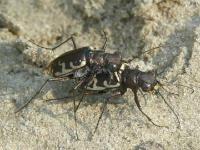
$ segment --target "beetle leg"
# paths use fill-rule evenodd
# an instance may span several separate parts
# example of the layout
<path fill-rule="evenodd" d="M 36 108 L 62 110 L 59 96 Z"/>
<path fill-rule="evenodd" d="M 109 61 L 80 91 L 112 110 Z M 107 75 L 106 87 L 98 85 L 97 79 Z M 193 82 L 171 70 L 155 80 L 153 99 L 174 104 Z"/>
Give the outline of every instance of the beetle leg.
<path fill-rule="evenodd" d="M 103 49 L 104 53 L 107 45 L 107 36 L 105 31 L 103 30 L 104 37 L 105 39 L 104 43 L 102 47 L 102 51 Z"/>
<path fill-rule="evenodd" d="M 139 102 L 137 94 L 137 90 L 132 90 L 134 94 L 135 102 L 138 108 L 143 115 L 154 125 L 158 127 L 164 127 L 169 128 L 166 126 L 162 126 L 157 124 L 153 122 L 151 118 L 145 113 L 143 111 L 141 108 L 141 106 Z"/>
<path fill-rule="evenodd" d="M 71 98 L 80 96 L 82 94 L 77 94 L 79 95 L 72 96 L 68 96 L 59 98 L 51 99 L 47 99 L 44 101 L 52 101 L 59 100 L 63 100 Z M 69 93 L 70 93 L 77 89 L 78 88 L 83 84 L 84 80 L 81 80 L 75 87 L 71 89 Z M 90 94 L 82 92 L 82 93 L 86 95 L 90 95 Z M 60 80 L 54 80 L 57 81 L 62 81 Z M 62 77 L 64 77 L 63 75 Z M 51 81 L 52 81 L 52 80 L 51 79 Z M 85 90 L 84 89 L 84 91 L 85 91 Z M 95 92 L 95 94 L 96 94 L 96 93 Z"/>
<path fill-rule="evenodd" d="M 84 91 L 85 93 L 85 89 L 87 89 L 88 83 L 92 80 L 94 76 L 92 76 L 94 75 L 90 76 L 87 78 L 85 78 L 78 83 L 78 85 L 77 85 L 72 89 L 73 95 L 74 98 L 74 92 L 75 90 L 86 82 L 86 85 L 83 87 L 85 87 L 83 91 L 83 93 L 77 107 L 76 108 L 75 98 L 73 99 L 74 113 L 74 118 L 76 134 L 77 140 L 79 140 L 78 136 L 77 127 L 77 121 L 76 112 L 80 105 L 83 100 L 84 96 L 85 96 Z"/>
<path fill-rule="evenodd" d="M 113 94 L 107 98 L 106 99 L 103 104 L 102 108 L 100 109 L 102 109 L 101 112 L 100 117 L 99 115 L 98 121 L 95 128 L 94 132 L 92 136 L 95 134 L 98 128 L 99 124 L 104 112 L 107 105 L 110 100 L 111 99 L 116 97 L 121 96 L 121 91 L 120 93 L 118 90 L 114 91 L 117 93 L 115 93 Z M 117 92 L 115 91 L 118 91 L 118 92 Z"/>
<path fill-rule="evenodd" d="M 80 105 L 83 100 L 85 95 L 86 95 L 85 92 L 87 88 L 89 83 L 91 82 L 89 81 L 92 81 L 94 77 L 94 75 L 92 75 L 90 76 L 86 78 L 85 78 L 79 82 L 77 86 L 75 86 L 75 88 L 73 90 L 77 89 L 78 87 L 83 86 L 84 88 L 82 93 L 83 93 L 79 102 L 75 110 L 74 109 L 75 113 L 78 109 Z M 86 85 L 83 85 L 84 84 Z"/>
<path fill-rule="evenodd" d="M 77 121 L 76 112 L 78 109 L 85 95 L 93 95 L 98 93 L 85 93 L 85 91 L 82 95 L 81 99 L 78 104 L 76 108 L 75 105 L 76 107 L 75 103 L 75 99 L 73 100 L 74 104 L 74 119 L 76 131 L 76 135 L 78 141 L 79 140 L 78 136 L 77 127 Z M 104 110 L 106 106 L 104 106 L 103 107 L 103 109 L 98 121 L 97 125 L 95 129 L 96 130 L 98 126 L 100 120 L 103 114 Z M 104 105 L 108 105 L 107 104 L 107 101 L 106 104 L 104 102 Z"/>
<path fill-rule="evenodd" d="M 74 116 L 75 130 L 77 140 L 79 140 L 77 128 L 77 123 L 76 110 L 75 112 L 76 107 L 74 95 L 74 90 L 73 93 L 73 99 L 74 97 L 73 102 L 74 112 Z"/>
<path fill-rule="evenodd" d="M 29 100 L 24 103 L 26 104 L 24 104 L 18 108 L 16 108 L 18 109 L 14 112 L 17 113 L 27 106 L 41 91 L 45 86 L 48 82 L 53 81 L 63 81 L 61 80 L 66 79 L 66 77 L 59 77 L 61 78 L 57 78 L 47 79 L 40 88 Z"/>
<path fill-rule="evenodd" d="M 64 100 L 69 99 L 71 98 L 80 96 L 80 94 L 72 96 L 67 96 L 59 98 L 51 99 L 46 99 L 44 100 L 48 102 L 51 101 L 60 101 L 58 100 L 62 101 L 66 101 Z"/>
<path fill-rule="evenodd" d="M 41 48 L 42 48 L 54 51 L 54 50 L 62 45 L 70 40 L 72 41 L 74 48 L 75 49 L 77 49 L 73 35 L 74 37 L 74 34 L 73 34 L 72 33 L 71 37 L 70 37 L 59 44 L 53 47 L 48 47 L 40 46 L 40 45 L 35 43 L 32 39 L 28 41 L 35 45 Z"/>
<path fill-rule="evenodd" d="M 98 127 L 98 126 L 103 114 L 108 102 L 108 99 L 106 99 L 103 104 L 101 113 L 98 119 L 98 121 L 95 128 L 93 135 L 95 134 Z"/>
<path fill-rule="evenodd" d="M 85 95 L 88 95 L 85 93 L 85 89 L 86 90 L 88 85 L 87 84 L 83 91 L 83 93 L 79 102 L 77 106 L 74 111 L 76 112 L 78 109 L 83 100 Z"/>
<path fill-rule="evenodd" d="M 140 88 L 139 90 L 143 97 L 145 101 L 145 105 L 147 105 L 147 100 L 144 94 Z"/>

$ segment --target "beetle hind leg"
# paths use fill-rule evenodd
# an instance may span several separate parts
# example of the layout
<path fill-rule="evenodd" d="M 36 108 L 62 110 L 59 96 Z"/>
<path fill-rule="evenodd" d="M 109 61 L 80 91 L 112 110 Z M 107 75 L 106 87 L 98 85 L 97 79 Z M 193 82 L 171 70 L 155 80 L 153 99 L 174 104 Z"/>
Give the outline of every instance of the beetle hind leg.
<path fill-rule="evenodd" d="M 61 77 L 57 78 L 47 79 L 42 85 L 38 91 L 27 101 L 21 106 L 20 107 L 16 109 L 15 113 L 17 113 L 27 106 L 39 93 L 40 95 L 40 93 L 44 87 L 45 87 L 48 82 L 55 81 L 62 81 L 66 79 L 67 78 L 69 77 Z"/>

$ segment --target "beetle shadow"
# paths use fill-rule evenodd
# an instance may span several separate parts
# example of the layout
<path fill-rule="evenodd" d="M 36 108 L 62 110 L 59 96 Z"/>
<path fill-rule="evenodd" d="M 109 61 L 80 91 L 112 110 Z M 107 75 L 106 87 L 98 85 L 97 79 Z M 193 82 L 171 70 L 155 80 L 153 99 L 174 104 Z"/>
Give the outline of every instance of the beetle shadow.
<path fill-rule="evenodd" d="M 168 37 L 168 39 L 162 49 L 162 51 L 158 51 L 158 52 L 153 58 L 153 64 L 157 66 L 158 66 L 158 72 L 159 72 L 164 76 L 170 69 L 171 68 L 175 69 L 177 68 L 173 66 L 180 62 L 178 62 L 179 57 L 184 53 L 183 59 L 183 60 L 179 66 L 179 70 L 173 71 L 177 73 L 176 77 L 178 74 L 178 72 L 184 73 L 185 68 L 187 68 L 190 64 L 190 60 L 193 52 L 193 48 L 196 41 L 196 37 L 197 37 L 196 33 L 194 32 L 196 28 L 200 25 L 200 16 L 193 16 L 190 20 L 185 22 L 185 26 L 181 29 L 176 29 L 175 32 Z M 179 48 L 183 47 L 186 49 L 181 49 Z"/>
<path fill-rule="evenodd" d="M 26 49 L 25 48 L 21 43 L 10 41 L 12 42 L 0 42 L 0 63 L 1 61 L 0 68 L 0 77 L 1 93 L 1 97 L 7 97 L 4 99 L 9 99 L 13 100 L 18 98 L 16 97 L 24 97 L 23 92 L 21 92 L 21 89 L 24 89 L 26 84 L 27 79 L 29 78 L 30 72 L 27 71 L 24 67 L 22 62 L 23 58 L 21 52 L 22 49 Z"/>

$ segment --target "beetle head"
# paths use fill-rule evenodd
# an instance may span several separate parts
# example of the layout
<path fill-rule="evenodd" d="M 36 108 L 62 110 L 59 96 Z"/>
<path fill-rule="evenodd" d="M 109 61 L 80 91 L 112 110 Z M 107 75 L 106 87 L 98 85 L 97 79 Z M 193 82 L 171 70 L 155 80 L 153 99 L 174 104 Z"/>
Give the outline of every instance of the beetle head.
<path fill-rule="evenodd" d="M 143 72 L 138 75 L 138 85 L 144 92 L 148 92 L 156 90 L 159 84 L 159 83 L 156 78 L 156 71 L 149 71 L 147 72 Z"/>

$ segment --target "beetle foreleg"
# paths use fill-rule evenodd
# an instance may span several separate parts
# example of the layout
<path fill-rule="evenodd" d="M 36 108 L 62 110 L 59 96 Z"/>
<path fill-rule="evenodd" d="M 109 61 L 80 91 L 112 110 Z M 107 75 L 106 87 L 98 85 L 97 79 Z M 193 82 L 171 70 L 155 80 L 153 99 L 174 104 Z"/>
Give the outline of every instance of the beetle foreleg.
<path fill-rule="evenodd" d="M 152 121 L 152 120 L 146 113 L 145 114 L 141 108 L 141 106 L 139 102 L 137 94 L 137 90 L 132 90 L 134 94 L 135 102 L 138 108 L 143 115 L 154 125 L 158 127 L 164 127 L 168 128 L 169 127 L 165 126 L 158 125 Z"/>

